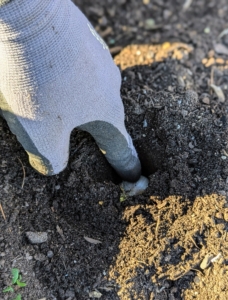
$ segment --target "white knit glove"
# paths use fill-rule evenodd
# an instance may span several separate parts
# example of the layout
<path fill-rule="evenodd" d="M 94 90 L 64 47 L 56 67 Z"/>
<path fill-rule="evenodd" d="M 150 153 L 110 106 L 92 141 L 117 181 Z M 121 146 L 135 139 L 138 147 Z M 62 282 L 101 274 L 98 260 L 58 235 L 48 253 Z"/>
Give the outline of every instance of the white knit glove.
<path fill-rule="evenodd" d="M 76 127 L 91 133 L 109 162 L 125 180 L 136 181 L 140 175 L 140 163 L 130 137 L 126 131 L 124 123 L 124 110 L 120 95 L 121 76 L 118 69 L 113 62 L 107 46 L 95 31 L 87 19 L 70 0 L 12 0 L 8 3 L 0 6 L 0 105 L 3 116 L 7 121 L 10 128 L 27 152 L 32 166 L 41 173 L 47 175 L 57 174 L 66 167 L 69 153 L 69 142 L 71 131 Z"/>

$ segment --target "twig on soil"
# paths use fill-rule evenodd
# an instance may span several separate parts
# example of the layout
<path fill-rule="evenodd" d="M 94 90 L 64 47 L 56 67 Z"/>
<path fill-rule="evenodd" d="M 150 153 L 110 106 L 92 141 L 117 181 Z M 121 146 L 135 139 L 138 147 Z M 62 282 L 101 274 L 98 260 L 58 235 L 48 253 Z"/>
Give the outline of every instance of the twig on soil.
<path fill-rule="evenodd" d="M 190 269 L 198 272 L 202 274 L 200 275 L 204 275 L 204 274 L 201 270 L 194 268 Z"/>
<path fill-rule="evenodd" d="M 215 66 L 212 66 L 211 71 L 210 81 L 210 85 L 214 84 L 214 74 Z"/>
<path fill-rule="evenodd" d="M 63 240 L 64 241 L 65 241 L 65 237 L 63 233 L 63 231 L 59 226 L 58 224 L 56 227 L 56 229 L 57 231 Z"/>
<path fill-rule="evenodd" d="M 156 226 L 155 233 L 156 241 L 158 237 L 158 231 L 160 223 L 160 214 L 158 214 L 158 218 Z"/>
<path fill-rule="evenodd" d="M 23 189 L 24 185 L 25 177 L 26 176 L 25 169 L 21 160 L 19 160 L 21 159 L 17 157 L 17 158 L 21 164 L 23 171 L 23 177 L 22 184 L 21 188 Z"/>
<path fill-rule="evenodd" d="M 109 35 L 113 33 L 113 29 L 111 27 L 107 27 L 107 29 L 102 32 L 99 33 L 102 38 L 104 38 Z"/>
<path fill-rule="evenodd" d="M 200 249 L 197 245 L 195 241 L 191 235 L 188 235 L 193 243 L 196 247 L 196 248 Z"/>
<path fill-rule="evenodd" d="M 63 246 L 61 246 L 58 252 L 58 255 L 62 249 Z"/>
<path fill-rule="evenodd" d="M 228 28 L 224 29 L 219 35 L 218 37 L 220 40 L 223 36 L 228 34 Z"/>
<path fill-rule="evenodd" d="M 67 270 L 63 257 L 61 257 L 62 262 L 64 266 L 65 270 Z"/>
<path fill-rule="evenodd" d="M 0 209 L 3 217 L 6 222 L 6 217 L 3 209 L 1 203 L 0 204 Z"/>
<path fill-rule="evenodd" d="M 188 274 L 188 272 L 192 271 L 191 270 L 199 272 L 203 275 L 202 271 L 198 269 L 197 270 L 194 266 L 193 268 L 189 268 L 188 270 L 185 270 L 185 272 L 174 278 L 175 281 L 179 279 Z"/>
<path fill-rule="evenodd" d="M 122 49 L 124 47 L 120 46 L 114 46 L 116 47 L 109 48 L 110 53 L 113 55 L 119 53 Z"/>
<path fill-rule="evenodd" d="M 205 229 L 203 221 L 201 224 L 200 231 L 200 235 L 202 235 L 204 229 Z"/>

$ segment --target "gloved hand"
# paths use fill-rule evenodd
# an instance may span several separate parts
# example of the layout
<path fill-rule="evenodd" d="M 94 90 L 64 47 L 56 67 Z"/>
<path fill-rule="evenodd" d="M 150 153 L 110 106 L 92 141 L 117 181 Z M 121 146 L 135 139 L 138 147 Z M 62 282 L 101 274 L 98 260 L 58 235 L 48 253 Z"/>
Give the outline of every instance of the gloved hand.
<path fill-rule="evenodd" d="M 70 133 L 75 127 L 87 131 L 95 138 L 96 142 L 110 163 L 123 179 L 130 181 L 136 181 L 140 176 L 141 166 L 131 139 L 125 128 L 124 121 L 124 110 L 120 95 L 121 76 L 118 69 L 113 62 L 112 58 L 106 45 L 80 10 L 69 0 L 0 0 L 0 106 L 2 113 L 10 128 L 29 155 L 29 160 L 32 166 L 39 172 L 46 175 L 57 174 L 66 167 L 68 159 Z"/>

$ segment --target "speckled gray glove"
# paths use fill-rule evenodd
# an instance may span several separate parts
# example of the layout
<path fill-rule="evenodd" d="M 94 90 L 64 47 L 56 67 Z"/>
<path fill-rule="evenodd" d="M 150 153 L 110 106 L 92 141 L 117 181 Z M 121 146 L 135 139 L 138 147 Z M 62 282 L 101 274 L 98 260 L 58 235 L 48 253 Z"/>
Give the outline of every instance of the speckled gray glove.
<path fill-rule="evenodd" d="M 120 95 L 121 76 L 118 69 L 113 62 L 112 58 L 106 45 L 83 14 L 70 0 L 1 0 L 0 7 L 0 105 L 3 115 L 12 131 L 28 153 L 31 165 L 42 174 L 49 175 L 57 174 L 66 167 L 69 153 L 69 142 L 71 131 L 76 127 L 89 132 L 95 139 L 98 145 L 110 163 L 123 179 L 130 181 L 135 181 L 140 177 L 141 166 L 131 139 L 126 131 L 124 123 L 124 110 Z"/>

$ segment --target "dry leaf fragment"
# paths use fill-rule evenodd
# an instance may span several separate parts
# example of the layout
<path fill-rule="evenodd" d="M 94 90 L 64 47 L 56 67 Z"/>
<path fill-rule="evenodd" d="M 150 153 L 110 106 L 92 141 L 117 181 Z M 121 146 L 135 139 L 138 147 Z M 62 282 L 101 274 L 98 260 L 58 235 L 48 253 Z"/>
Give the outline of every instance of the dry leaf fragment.
<path fill-rule="evenodd" d="M 223 102 L 221 103 L 225 102 L 225 97 L 223 92 L 221 88 L 222 87 L 217 86 L 213 84 L 210 85 L 210 86 L 216 94 L 220 102 Z"/>
<path fill-rule="evenodd" d="M 216 43 L 218 44 L 214 44 L 214 48 L 215 52 L 219 54 L 223 54 L 228 55 L 228 48 L 224 45 L 220 43 Z"/>
<path fill-rule="evenodd" d="M 63 240 L 65 240 L 64 233 L 63 235 L 63 231 L 57 224 L 56 228 L 58 233 L 59 233 Z"/>
<path fill-rule="evenodd" d="M 89 297 L 92 298 L 97 298 L 97 299 L 101 298 L 102 294 L 98 291 L 93 291 L 89 293 Z"/>
<path fill-rule="evenodd" d="M 186 0 L 183 6 L 183 10 L 186 11 L 191 5 L 192 4 L 192 0 Z"/>
<path fill-rule="evenodd" d="M 218 255 L 211 259 L 211 261 L 212 263 L 217 261 L 218 260 L 222 257 L 222 254 L 220 253 L 218 253 Z"/>
<path fill-rule="evenodd" d="M 90 243 L 95 244 L 103 243 L 101 241 L 91 238 L 84 236 L 84 239 Z"/>
<path fill-rule="evenodd" d="M 0 202 L 0 210 L 5 221 L 6 221 L 6 219 L 4 211 Z"/>
<path fill-rule="evenodd" d="M 224 29 L 219 35 L 218 38 L 222 38 L 224 36 L 228 34 L 228 28 Z"/>

